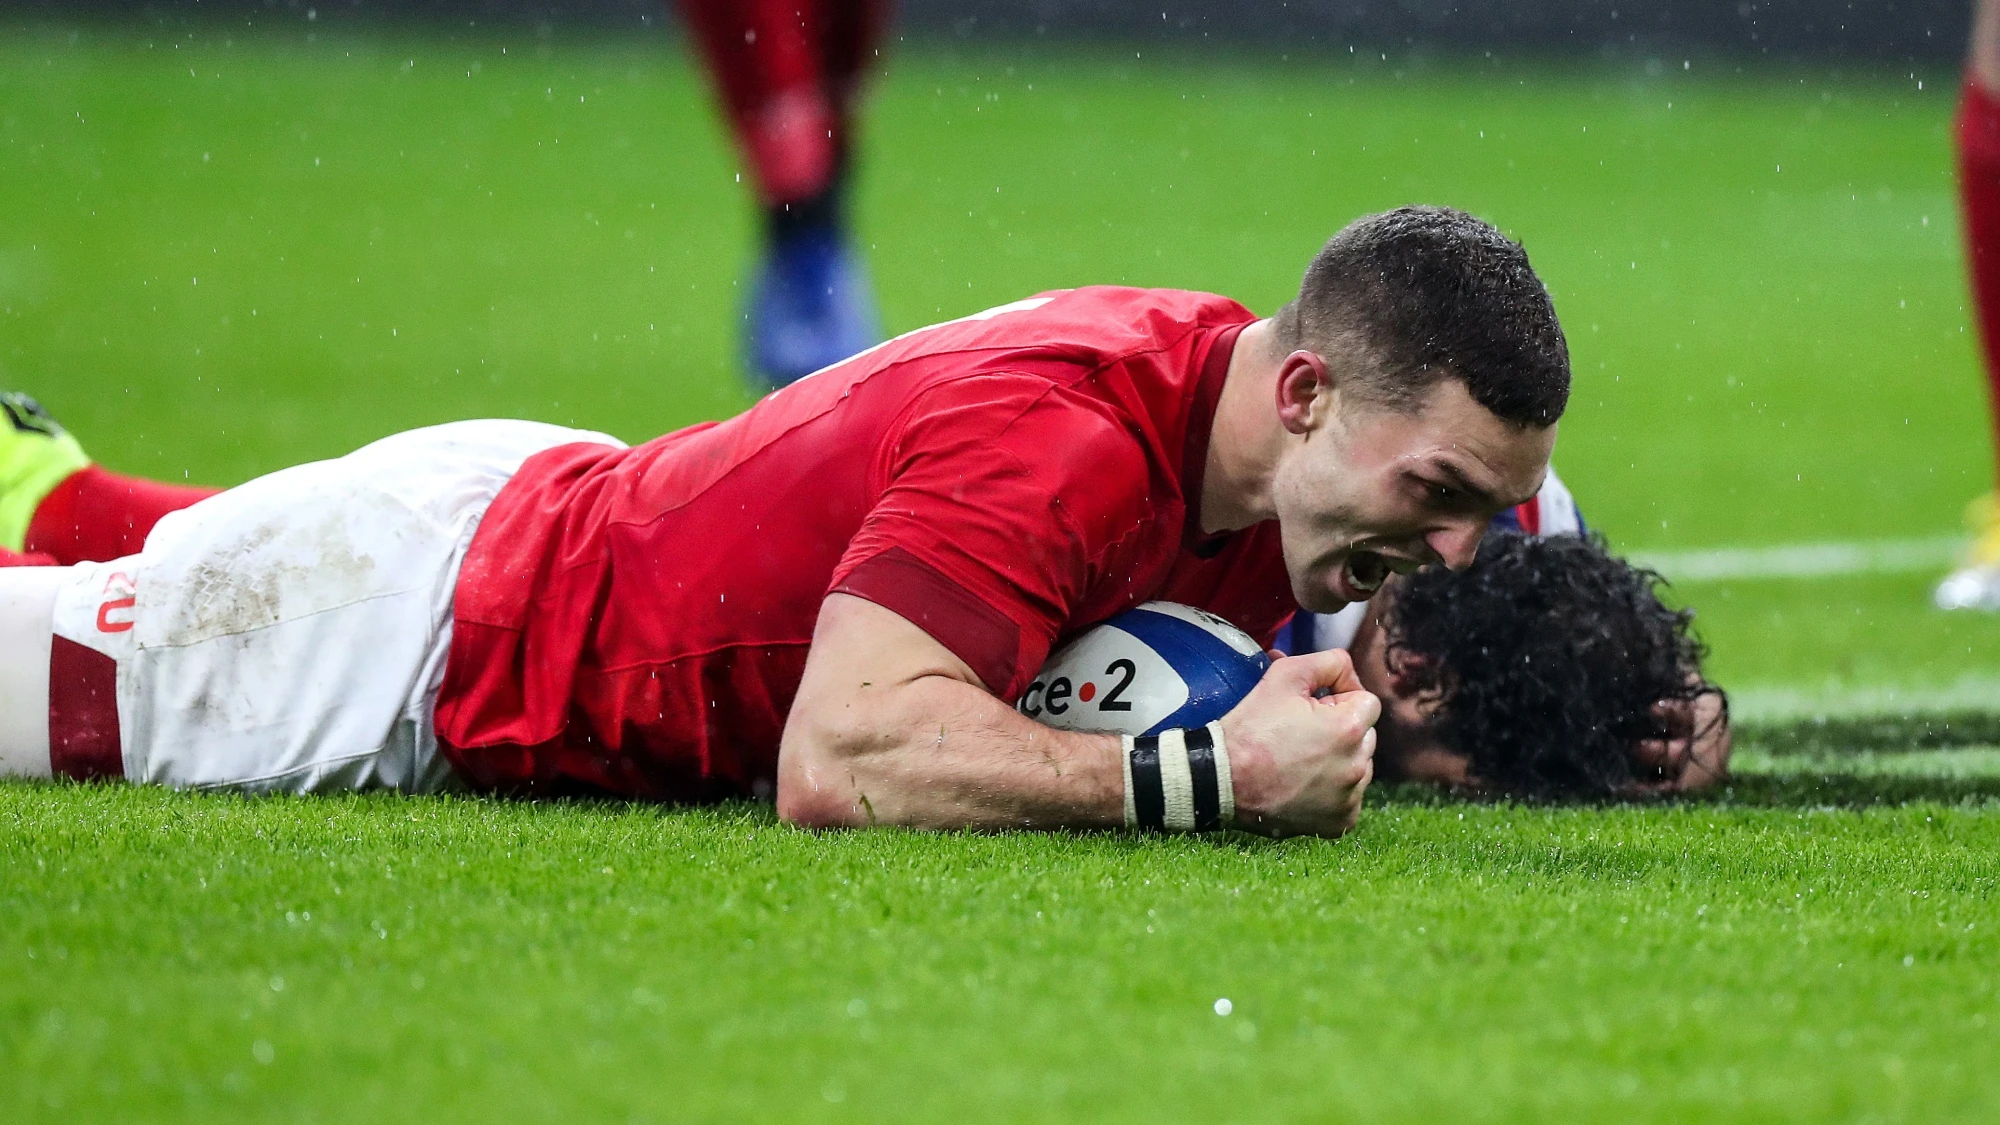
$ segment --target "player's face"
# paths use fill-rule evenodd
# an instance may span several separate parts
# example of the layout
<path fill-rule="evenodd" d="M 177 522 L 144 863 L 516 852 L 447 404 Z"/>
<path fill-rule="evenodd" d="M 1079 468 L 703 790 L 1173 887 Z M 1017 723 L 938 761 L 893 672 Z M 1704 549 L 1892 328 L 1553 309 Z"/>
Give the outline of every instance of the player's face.
<path fill-rule="evenodd" d="M 1321 385 L 1317 394 L 1297 389 L 1311 380 L 1298 374 L 1287 392 L 1281 373 L 1280 409 L 1294 437 L 1274 473 L 1273 493 L 1286 563 L 1297 603 L 1318 612 L 1334 612 L 1347 603 L 1368 599 L 1391 574 L 1439 564 L 1458 570 L 1470 565 L 1488 522 L 1500 512 L 1535 496 L 1546 473 L 1556 427 L 1512 426 L 1478 404 L 1458 379 L 1440 380 L 1413 411 L 1392 410 Z M 1284 395 L 1297 397 L 1288 408 Z"/>
<path fill-rule="evenodd" d="M 1375 755 L 1377 776 L 1384 781 L 1411 781 L 1460 787 L 1472 786 L 1469 758 L 1446 746 L 1433 724 L 1438 702 L 1434 695 L 1419 694 L 1410 678 L 1399 674 L 1390 666 L 1386 631 L 1380 625 L 1398 581 L 1392 577 L 1370 605 L 1349 649 L 1360 683 L 1381 700 L 1382 710 L 1376 726 L 1378 740 Z"/>

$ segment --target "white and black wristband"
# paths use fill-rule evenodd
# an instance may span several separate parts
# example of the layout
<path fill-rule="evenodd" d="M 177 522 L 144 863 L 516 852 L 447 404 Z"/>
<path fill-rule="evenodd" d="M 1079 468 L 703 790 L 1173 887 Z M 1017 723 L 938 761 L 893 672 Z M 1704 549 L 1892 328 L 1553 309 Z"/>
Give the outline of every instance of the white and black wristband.
<path fill-rule="evenodd" d="M 1231 823 L 1234 812 L 1234 793 L 1227 752 L 1219 722 L 1201 728 L 1168 730 L 1156 736 L 1123 736 L 1125 788 L 1125 822 L 1127 827 L 1180 831 L 1215 831 Z"/>

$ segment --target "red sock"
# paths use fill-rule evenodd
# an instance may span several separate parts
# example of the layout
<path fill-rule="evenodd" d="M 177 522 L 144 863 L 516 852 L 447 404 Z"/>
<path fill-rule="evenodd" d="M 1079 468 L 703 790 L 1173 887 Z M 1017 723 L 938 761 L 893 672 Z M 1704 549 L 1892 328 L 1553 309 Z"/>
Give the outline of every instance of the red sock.
<path fill-rule="evenodd" d="M 26 541 L 27 552 L 53 558 L 58 566 L 90 561 L 107 561 L 138 552 L 154 525 L 166 514 L 188 507 L 220 490 L 172 485 L 117 475 L 92 464 L 64 480 L 40 503 L 29 525 Z"/>
<path fill-rule="evenodd" d="M 1969 74 L 1963 84 L 1956 131 L 1960 190 L 1972 291 L 1989 389 L 1990 418 L 1995 428 L 1994 441 L 1996 455 L 2000 455 L 2000 96 L 1983 89 Z M 1996 467 L 1996 480 L 2000 482 L 2000 467 Z"/>
<path fill-rule="evenodd" d="M 886 0 L 681 0 L 682 12 L 717 86 L 761 201 L 768 207 L 814 199 L 830 189 L 843 169 L 850 130 L 850 111 L 886 20 Z"/>

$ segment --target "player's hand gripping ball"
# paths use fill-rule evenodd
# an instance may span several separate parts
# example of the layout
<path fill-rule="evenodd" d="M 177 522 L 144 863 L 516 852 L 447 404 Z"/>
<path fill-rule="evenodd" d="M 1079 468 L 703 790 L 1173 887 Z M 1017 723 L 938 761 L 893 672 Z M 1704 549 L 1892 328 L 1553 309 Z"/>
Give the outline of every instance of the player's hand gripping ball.
<path fill-rule="evenodd" d="M 1169 729 L 1199 727 L 1223 717 L 1256 685 L 1271 662 L 1253 638 L 1217 616 L 1178 603 L 1147 602 L 1082 633 L 1054 653 L 1017 702 L 1018 711 L 1059 729 L 1145 736 Z"/>

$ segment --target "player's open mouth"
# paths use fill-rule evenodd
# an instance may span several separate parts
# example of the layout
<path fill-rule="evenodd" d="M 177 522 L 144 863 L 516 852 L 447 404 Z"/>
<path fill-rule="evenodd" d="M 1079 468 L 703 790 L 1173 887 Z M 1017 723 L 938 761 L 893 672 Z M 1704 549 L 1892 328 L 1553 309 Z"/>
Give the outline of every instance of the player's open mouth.
<path fill-rule="evenodd" d="M 1393 571 L 1388 558 L 1374 552 L 1362 550 L 1351 553 L 1342 568 L 1343 584 L 1351 588 L 1351 592 L 1357 596 L 1349 600 L 1365 600 L 1379 589 Z"/>

